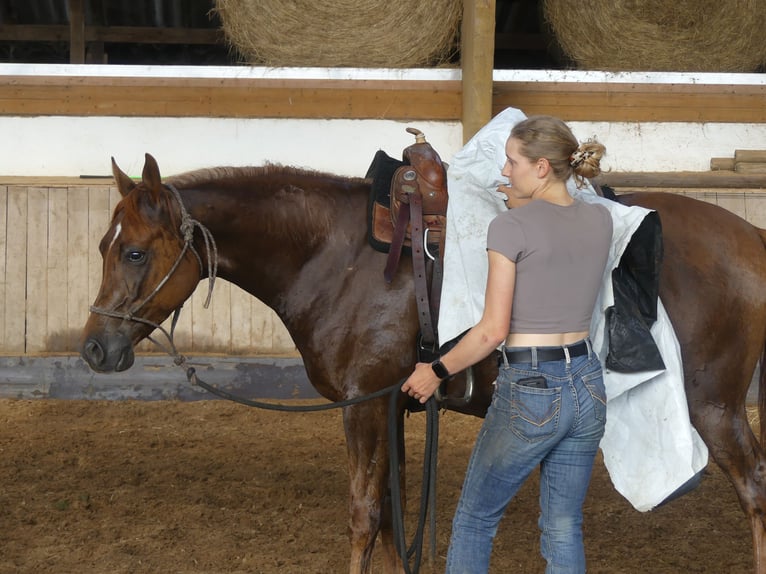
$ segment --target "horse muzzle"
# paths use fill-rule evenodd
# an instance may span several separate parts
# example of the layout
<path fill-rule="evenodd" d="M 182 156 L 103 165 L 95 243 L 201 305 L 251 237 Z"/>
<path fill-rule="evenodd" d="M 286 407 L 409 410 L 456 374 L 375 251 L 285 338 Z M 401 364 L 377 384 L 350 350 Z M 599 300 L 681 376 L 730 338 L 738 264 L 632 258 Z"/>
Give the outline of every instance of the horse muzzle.
<path fill-rule="evenodd" d="M 81 356 L 94 371 L 102 373 L 120 372 L 128 369 L 133 365 L 135 357 L 131 340 L 124 335 L 119 334 L 108 337 L 104 340 L 94 336 L 86 338 L 81 349 Z"/>

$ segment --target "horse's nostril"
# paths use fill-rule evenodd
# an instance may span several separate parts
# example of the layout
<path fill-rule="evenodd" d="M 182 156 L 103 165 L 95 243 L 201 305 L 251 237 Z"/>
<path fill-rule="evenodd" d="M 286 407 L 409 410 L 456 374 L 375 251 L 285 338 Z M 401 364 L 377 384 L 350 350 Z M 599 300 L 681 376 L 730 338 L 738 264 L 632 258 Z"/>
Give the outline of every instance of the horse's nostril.
<path fill-rule="evenodd" d="M 97 366 L 102 364 L 105 358 L 105 353 L 103 348 L 97 340 L 93 339 L 88 339 L 83 345 L 82 354 L 83 358 L 92 366 Z"/>

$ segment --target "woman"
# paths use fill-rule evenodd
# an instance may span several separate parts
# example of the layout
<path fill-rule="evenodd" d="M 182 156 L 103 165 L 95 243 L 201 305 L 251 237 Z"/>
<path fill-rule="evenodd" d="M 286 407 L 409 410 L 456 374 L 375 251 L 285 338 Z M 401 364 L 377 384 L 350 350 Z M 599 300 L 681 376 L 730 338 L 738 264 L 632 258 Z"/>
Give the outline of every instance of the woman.
<path fill-rule="evenodd" d="M 582 535 L 582 507 L 605 422 L 606 402 L 601 365 L 587 338 L 591 317 L 607 261 L 612 235 L 611 217 L 605 207 L 574 199 L 567 191 L 566 182 L 573 174 L 579 184 L 600 172 L 600 160 L 606 148 L 595 141 L 580 144 L 563 121 L 547 116 L 531 117 L 515 125 L 506 143 L 506 161 L 501 174 L 509 178 L 509 186 L 500 188 L 508 197 L 509 211 L 494 218 L 487 233 L 488 271 L 484 310 L 480 320 L 453 349 L 432 364 L 419 363 L 401 390 L 425 403 L 443 379 L 483 359 L 503 343 L 500 368 L 491 405 L 477 439 L 455 515 L 447 563 L 447 574 L 488 572 L 492 542 L 506 506 L 532 471 L 540 465 L 541 549 L 549 574 L 585 572 L 585 562 Z"/>

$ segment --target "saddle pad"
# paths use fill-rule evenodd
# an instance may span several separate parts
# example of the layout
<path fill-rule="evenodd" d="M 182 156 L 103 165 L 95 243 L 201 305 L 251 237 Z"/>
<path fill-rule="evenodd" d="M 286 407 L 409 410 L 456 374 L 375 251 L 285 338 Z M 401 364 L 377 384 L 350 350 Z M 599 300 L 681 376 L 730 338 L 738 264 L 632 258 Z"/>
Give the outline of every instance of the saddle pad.
<path fill-rule="evenodd" d="M 375 155 L 364 178 L 372 180 L 370 198 L 368 205 L 368 239 L 371 246 L 378 251 L 388 253 L 393 235 L 393 227 L 390 212 L 390 199 L 391 183 L 395 171 L 406 163 L 391 157 L 382 150 L 378 150 Z"/>

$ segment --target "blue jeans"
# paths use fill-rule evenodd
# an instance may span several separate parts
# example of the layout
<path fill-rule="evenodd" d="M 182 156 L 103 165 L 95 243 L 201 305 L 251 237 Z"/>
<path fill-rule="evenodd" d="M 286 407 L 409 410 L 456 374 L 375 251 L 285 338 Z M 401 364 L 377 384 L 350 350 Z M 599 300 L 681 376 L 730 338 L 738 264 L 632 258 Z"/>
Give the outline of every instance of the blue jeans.
<path fill-rule="evenodd" d="M 488 571 L 493 541 L 499 523 L 509 502 L 536 467 L 540 464 L 540 506 L 541 552 L 547 563 L 546 574 L 585 573 L 585 559 L 582 535 L 582 507 L 589 484 L 594 460 L 603 434 L 606 417 L 606 399 L 601 364 L 587 342 L 589 354 L 557 361 L 501 364 L 491 405 L 478 435 L 470 461 L 454 519 L 447 563 L 447 574 L 484 573 Z M 515 381 L 537 375 L 544 375 L 548 388 L 536 388 L 520 385 Z"/>

